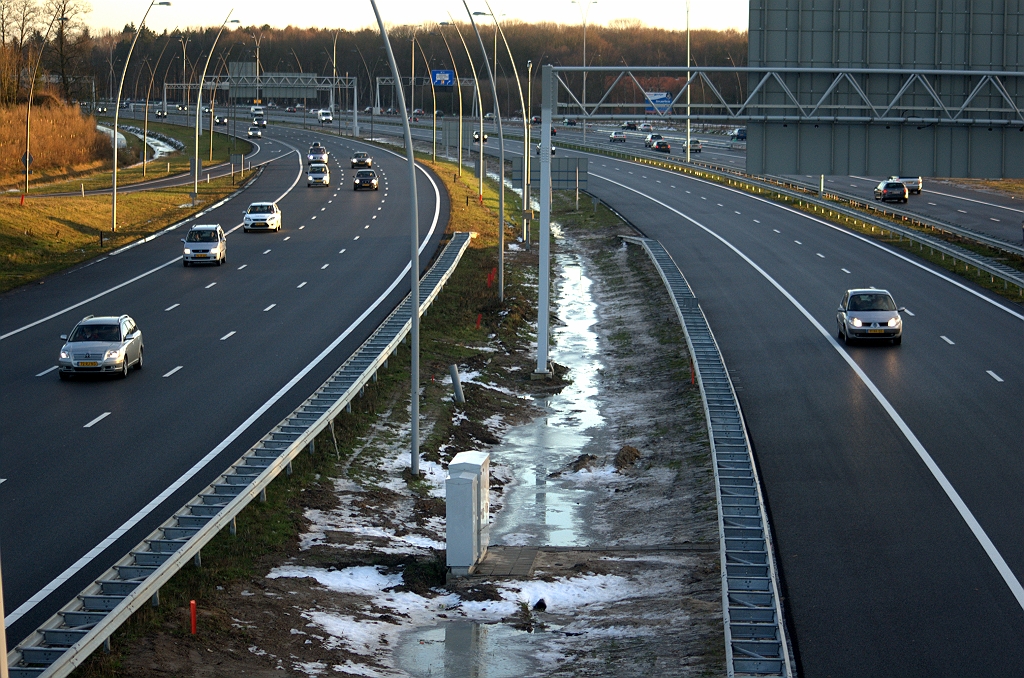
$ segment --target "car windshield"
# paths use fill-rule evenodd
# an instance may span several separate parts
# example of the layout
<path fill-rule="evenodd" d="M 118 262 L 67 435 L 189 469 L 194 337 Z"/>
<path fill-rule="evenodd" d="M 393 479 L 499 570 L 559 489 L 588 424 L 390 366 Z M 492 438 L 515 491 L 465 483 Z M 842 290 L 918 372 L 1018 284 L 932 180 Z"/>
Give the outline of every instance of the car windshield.
<path fill-rule="evenodd" d="M 312 154 L 322 153 L 322 148 L 312 147 L 309 152 Z"/>
<path fill-rule="evenodd" d="M 251 214 L 268 214 L 273 213 L 273 206 L 265 204 L 255 204 L 249 206 L 248 213 Z"/>
<path fill-rule="evenodd" d="M 886 185 L 885 189 L 896 190 L 902 189 L 905 187 L 900 183 L 890 183 Z"/>
<path fill-rule="evenodd" d="M 356 176 L 360 178 L 371 178 L 375 177 L 375 173 L 370 170 L 363 170 L 358 172 Z"/>
<path fill-rule="evenodd" d="M 88 342 L 92 341 L 109 342 L 120 342 L 120 329 L 118 325 L 94 325 L 78 325 L 73 332 L 68 341 L 71 342 Z"/>
<path fill-rule="evenodd" d="M 328 166 L 321 164 L 315 164 L 310 166 L 310 173 L 326 173 L 328 170 Z"/>
<path fill-rule="evenodd" d="M 209 229 L 194 229 L 187 234 L 186 241 L 189 242 L 216 242 L 218 239 L 216 231 Z"/>
<path fill-rule="evenodd" d="M 368 154 L 364 152 L 357 152 L 353 157 L 357 159 L 367 158 Z"/>
<path fill-rule="evenodd" d="M 860 293 L 851 295 L 848 311 L 895 311 L 896 307 L 891 297 L 886 294 L 882 294 Z"/>

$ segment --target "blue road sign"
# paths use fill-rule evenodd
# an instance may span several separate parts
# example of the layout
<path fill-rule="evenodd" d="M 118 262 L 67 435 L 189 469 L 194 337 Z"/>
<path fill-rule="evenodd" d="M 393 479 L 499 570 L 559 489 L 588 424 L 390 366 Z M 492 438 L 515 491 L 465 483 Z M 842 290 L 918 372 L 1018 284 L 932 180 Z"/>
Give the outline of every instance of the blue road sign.
<path fill-rule="evenodd" d="M 668 112 L 672 99 L 671 93 L 663 92 L 646 92 L 647 96 L 649 100 L 645 109 L 645 113 L 652 114 L 657 113 L 662 114 Z"/>
<path fill-rule="evenodd" d="M 436 86 L 454 86 L 455 76 L 454 70 L 432 70 L 431 73 L 433 84 Z"/>

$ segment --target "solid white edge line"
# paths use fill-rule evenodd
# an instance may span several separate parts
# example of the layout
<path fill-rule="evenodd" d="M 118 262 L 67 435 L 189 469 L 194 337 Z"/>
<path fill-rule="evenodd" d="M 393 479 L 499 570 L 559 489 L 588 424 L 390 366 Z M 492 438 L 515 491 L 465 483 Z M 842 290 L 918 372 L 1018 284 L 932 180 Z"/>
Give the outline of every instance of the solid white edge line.
<path fill-rule="evenodd" d="M 682 212 L 642 192 L 602 176 L 591 173 L 596 177 L 646 198 L 680 216 L 706 232 L 726 246 L 761 275 L 789 301 L 825 338 L 834 349 L 847 363 L 905 436 L 959 513 L 994 565 L 1020 606 L 1024 610 L 1024 589 L 980 524 L 947 478 L 910 428 L 870 378 L 836 340 L 787 290 L 762 268 L 726 239 Z"/>
<path fill-rule="evenodd" d="M 35 375 L 36 377 L 40 377 L 45 375 L 59 368 L 55 365 Z"/>
<path fill-rule="evenodd" d="M 88 423 L 83 426 L 83 428 L 91 428 L 96 424 L 104 419 L 112 413 L 110 412 L 105 412 Z"/>
<path fill-rule="evenodd" d="M 1024 213 L 1024 210 L 982 201 L 980 200 L 940 192 L 928 189 L 926 189 L 922 192 L 939 195 L 956 199 L 975 203 L 996 208 L 1019 213 Z"/>
<path fill-rule="evenodd" d="M 1003 379 L 993 371 L 991 370 L 986 370 L 987 374 L 991 376 L 992 378 L 998 382 L 1003 383 L 1005 379 Z"/>
<path fill-rule="evenodd" d="M 179 365 L 172 369 L 168 372 L 163 375 L 162 374 L 163 378 L 166 378 L 171 376 L 180 370 L 184 367 Z"/>
<path fill-rule="evenodd" d="M 41 602 L 147 516 L 214 459 L 290 390 L 296 384 L 329 355 L 343 340 L 371 314 L 406 277 L 411 267 L 410 261 L 384 292 L 347 328 L 317 356 L 211 451 L 150 502 L 53 580 L 7 616 L 4 621 L 5 627 L 10 626 Z M 439 188 L 429 172 L 417 165 L 433 186 L 435 194 L 435 210 L 431 226 L 418 249 L 421 254 L 424 250 L 437 227 L 441 204 Z"/>
<path fill-rule="evenodd" d="M 67 312 L 91 302 L 143 278 L 181 260 L 180 256 L 165 263 L 95 295 L 38 320 L 4 334 L 0 335 L 0 341 L 35 326 L 59 316 Z M 291 186 L 273 202 L 279 201 L 294 189 L 302 174 L 302 166 L 301 157 L 299 157 L 299 172 Z M 226 233 L 231 234 L 243 225 L 239 224 Z"/>

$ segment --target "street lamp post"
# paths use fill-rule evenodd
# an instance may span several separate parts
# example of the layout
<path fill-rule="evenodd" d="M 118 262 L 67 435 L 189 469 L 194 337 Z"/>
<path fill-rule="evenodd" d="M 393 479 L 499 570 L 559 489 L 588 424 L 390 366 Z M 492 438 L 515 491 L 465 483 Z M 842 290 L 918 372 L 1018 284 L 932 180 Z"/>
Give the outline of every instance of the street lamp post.
<path fill-rule="evenodd" d="M 690 81 L 691 75 L 688 69 L 687 74 L 686 94 L 687 98 L 686 121 L 687 128 L 686 133 L 686 162 L 689 163 L 691 159 L 691 152 L 690 148 L 691 140 L 691 92 Z M 690 0 L 686 0 L 686 22 L 687 44 L 687 68 L 689 69 L 691 62 L 690 23 Z"/>
<path fill-rule="evenodd" d="M 436 113 L 437 109 L 436 92 L 432 76 L 430 79 L 433 107 L 432 120 L 432 161 L 436 164 Z M 417 43 L 426 66 L 428 74 L 430 73 L 430 64 L 422 48 L 422 42 Z"/>
<path fill-rule="evenodd" d="M 253 103 L 255 106 L 257 103 L 262 106 L 262 99 L 260 93 L 260 69 L 261 65 L 260 56 L 260 48 L 263 36 L 262 31 L 257 39 L 255 33 L 249 33 L 256 45 L 256 52 L 255 95 Z"/>
<path fill-rule="evenodd" d="M 143 176 L 146 177 L 147 167 L 147 162 L 146 139 L 148 139 L 148 113 L 152 87 L 155 79 L 155 73 L 164 54 L 171 41 L 171 37 L 169 35 L 162 49 L 154 66 L 149 66 L 148 61 L 146 63 L 149 68 L 151 74 L 151 78 L 147 88 L 146 101 L 144 112 L 143 160 Z"/>
<path fill-rule="evenodd" d="M 398 100 L 406 143 L 406 147 L 411 193 L 410 200 L 411 242 L 410 281 L 411 287 L 410 306 L 412 343 L 411 352 L 411 431 L 410 470 L 413 477 L 418 479 L 419 473 L 419 336 L 420 323 L 419 272 L 419 248 L 418 203 L 415 160 L 410 126 L 402 88 L 398 87 Z M 370 0 L 386 50 L 393 76 L 400 84 L 400 76 L 385 26 L 378 9 L 375 0 Z"/>
<path fill-rule="evenodd" d="M 496 89 L 495 76 L 486 57 L 486 52 L 481 35 L 473 17 L 474 13 L 470 12 L 466 0 L 462 0 L 484 56 L 484 62 L 487 69 L 492 92 L 495 117 L 497 122 L 499 139 L 499 170 L 498 174 L 499 194 L 498 242 L 499 252 L 498 279 L 498 296 L 499 302 L 503 302 L 504 243 L 504 198 L 505 194 L 504 175 L 504 144 L 502 118 Z M 481 138 L 481 149 L 484 147 Z"/>
<path fill-rule="evenodd" d="M 438 34 L 442 37 L 449 54 L 455 75 L 455 86 L 458 92 L 459 108 L 458 157 L 459 177 L 462 177 L 462 162 L 463 110 L 463 102 L 461 88 L 461 83 L 454 57 L 446 38 L 440 28 L 441 26 L 448 25 L 448 22 L 439 22 Z"/>
<path fill-rule="evenodd" d="M 528 119 L 526 126 L 526 137 L 523 142 L 528 146 L 532 143 L 532 59 L 527 64 L 528 75 L 527 82 L 527 114 L 523 116 Z M 532 182 L 530 177 L 531 167 L 530 156 L 528 149 L 524 154 L 524 191 L 525 197 L 523 205 L 524 210 L 531 209 L 531 186 Z M 524 219 L 526 223 L 523 236 L 527 249 L 530 247 L 530 233 L 528 220 Z"/>
<path fill-rule="evenodd" d="M 586 42 L 588 19 L 590 9 L 592 5 L 597 3 L 597 0 L 571 0 L 572 4 L 577 4 L 580 11 L 583 27 L 583 65 L 585 69 L 587 65 L 586 56 Z M 583 127 L 583 143 L 586 144 L 586 129 L 587 121 L 586 98 L 586 81 L 587 73 L 584 69 L 583 74 L 582 105 L 584 114 Z"/>
<path fill-rule="evenodd" d="M 306 127 L 306 108 L 307 100 L 305 96 L 303 96 L 303 129 L 307 128 Z M 299 59 L 293 49 L 290 50 L 298 65 L 300 71 L 300 75 L 304 73 L 301 63 Z M 305 94 L 305 87 L 302 88 Z"/>
<path fill-rule="evenodd" d="M 527 187 L 529 166 L 529 136 L 526 107 L 517 68 L 508 43 L 497 17 L 487 0 L 485 2 L 495 25 L 495 36 L 500 33 L 507 52 L 509 56 L 518 90 L 523 117 L 524 138 L 523 143 L 523 172 L 522 195 L 522 217 L 523 231 L 525 232 L 529 224 L 526 211 L 529 207 Z M 525 235 L 522 240 L 526 241 Z M 495 63 L 497 62 L 495 52 Z"/>
<path fill-rule="evenodd" d="M 368 95 L 368 99 L 372 97 L 373 76 L 362 53 L 356 45 L 355 52 L 359 55 L 368 76 L 368 86 L 372 89 Z M 371 101 L 370 109 L 371 127 L 371 140 L 373 139 L 374 133 L 374 124 L 375 102 Z M 358 136 L 358 132 L 354 124 L 353 129 L 353 136 Z M 358 93 L 356 90 L 355 99 L 358 100 Z M 375 62 L 375 69 L 379 60 L 378 58 L 378 62 Z M 355 87 L 359 87 L 357 81 Z M 354 117 L 356 114 L 354 110 Z M 354 108 L 356 107 L 354 103 Z"/>
<path fill-rule="evenodd" d="M 454 26 L 467 54 L 474 80 L 477 97 L 479 121 L 479 136 L 478 140 L 479 148 L 479 158 L 480 168 L 478 174 L 479 185 L 478 190 L 479 198 L 482 202 L 483 194 L 483 186 L 485 170 L 484 145 L 484 132 L 482 102 L 482 95 L 478 76 L 467 44 L 458 26 L 449 13 L 450 20 L 450 24 Z"/>
<path fill-rule="evenodd" d="M 112 183 L 112 198 L 111 231 L 116 233 L 117 225 L 117 188 L 118 154 L 117 135 L 120 105 L 120 99 L 129 64 L 135 45 L 142 30 L 146 19 L 153 6 L 170 6 L 171 3 L 165 0 L 160 1 L 152 0 L 149 5 L 136 31 L 126 57 L 124 67 L 120 81 L 115 105 L 114 122 L 112 134 L 113 158 Z M 145 146 L 142 151 L 145 155 Z"/>
<path fill-rule="evenodd" d="M 233 9 L 228 14 L 221 26 L 210 49 L 201 75 L 198 81 L 196 108 L 196 124 L 194 142 L 194 183 L 193 200 L 197 199 L 198 195 L 198 185 L 200 172 L 199 149 L 199 133 L 201 125 L 201 110 L 202 92 L 208 67 L 218 41 L 225 27 L 229 23 L 239 23 L 239 21 L 230 19 Z"/>
<path fill-rule="evenodd" d="M 189 87 L 190 81 L 187 71 L 189 65 L 188 63 L 186 50 L 187 44 L 190 40 L 190 38 L 184 37 L 179 37 L 180 44 L 181 42 L 183 59 L 182 64 L 182 80 L 185 85 L 184 92 L 186 96 L 185 107 L 185 111 L 187 111 L 190 101 L 190 91 Z M 187 119 L 187 112 L 186 113 L 186 121 Z"/>
<path fill-rule="evenodd" d="M 30 150 L 30 127 L 31 111 L 34 94 L 34 85 L 37 77 L 43 51 L 51 29 L 55 22 L 67 22 L 69 19 L 65 16 L 58 17 L 56 12 L 49 25 L 42 41 L 30 82 L 27 102 L 26 117 L 26 132 L 25 153 L 23 157 L 23 161 L 25 166 L 25 188 L 24 193 L 28 195 L 29 189 L 29 180 L 31 159 Z"/>

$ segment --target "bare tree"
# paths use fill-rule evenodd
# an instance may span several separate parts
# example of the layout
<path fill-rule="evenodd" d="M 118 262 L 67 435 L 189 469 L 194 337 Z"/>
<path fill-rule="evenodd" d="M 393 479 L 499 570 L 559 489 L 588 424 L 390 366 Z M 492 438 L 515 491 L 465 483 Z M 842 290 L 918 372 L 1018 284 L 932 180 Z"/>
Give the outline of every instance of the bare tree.
<path fill-rule="evenodd" d="M 46 14 L 63 19 L 56 23 L 52 48 L 48 62 L 51 66 L 50 70 L 59 77 L 61 92 L 64 99 L 69 101 L 72 97 L 72 85 L 86 61 L 86 51 L 89 35 L 83 17 L 92 9 L 85 0 L 47 0 Z"/>

